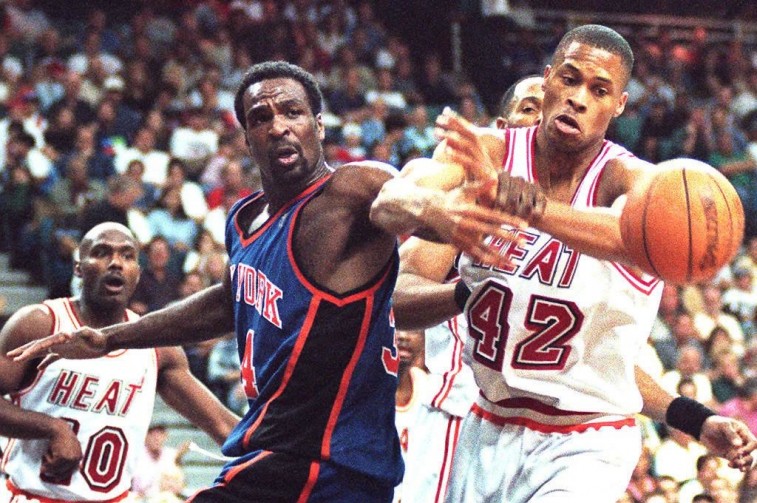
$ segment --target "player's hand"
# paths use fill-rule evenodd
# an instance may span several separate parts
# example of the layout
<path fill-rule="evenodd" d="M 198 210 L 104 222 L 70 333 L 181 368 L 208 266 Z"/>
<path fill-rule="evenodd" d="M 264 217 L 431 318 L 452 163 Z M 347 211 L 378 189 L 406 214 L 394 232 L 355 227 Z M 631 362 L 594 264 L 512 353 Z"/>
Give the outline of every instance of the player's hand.
<path fill-rule="evenodd" d="M 442 241 L 450 243 L 479 262 L 504 267 L 512 265 L 507 255 L 500 253 L 506 248 L 508 243 L 519 240 L 517 230 L 528 226 L 524 220 L 483 205 L 472 202 L 470 192 L 479 190 L 474 183 L 467 183 L 464 187 L 454 190 L 435 200 L 431 200 L 421 215 L 426 227 L 433 230 Z M 512 226 L 504 229 L 503 225 Z"/>
<path fill-rule="evenodd" d="M 62 332 L 30 342 L 8 352 L 7 356 L 15 361 L 24 361 L 41 357 L 44 358 L 37 368 L 43 368 L 60 358 L 79 359 L 85 359 L 101 357 L 108 353 L 107 344 L 107 337 L 99 331 L 88 327 L 84 327 L 74 332 Z"/>
<path fill-rule="evenodd" d="M 80 442 L 68 423 L 62 420 L 56 419 L 56 425 L 48 444 L 48 448 L 42 458 L 41 471 L 42 475 L 54 481 L 66 480 L 78 467 L 83 455 Z"/>
<path fill-rule="evenodd" d="M 728 460 L 730 467 L 738 469 L 744 472 L 750 469 L 755 460 L 752 453 L 757 447 L 757 439 L 744 423 L 736 419 L 716 415 L 710 417 L 704 422 L 700 436 L 701 443 L 707 447 L 709 451 Z"/>
<path fill-rule="evenodd" d="M 495 165 L 489 154 L 484 147 L 484 135 L 481 130 L 461 116 L 447 107 L 436 119 L 435 133 L 438 138 L 446 141 L 445 157 L 463 168 L 469 181 L 476 182 L 487 190 L 479 197 L 482 203 L 492 206 L 496 199 L 499 167 Z"/>

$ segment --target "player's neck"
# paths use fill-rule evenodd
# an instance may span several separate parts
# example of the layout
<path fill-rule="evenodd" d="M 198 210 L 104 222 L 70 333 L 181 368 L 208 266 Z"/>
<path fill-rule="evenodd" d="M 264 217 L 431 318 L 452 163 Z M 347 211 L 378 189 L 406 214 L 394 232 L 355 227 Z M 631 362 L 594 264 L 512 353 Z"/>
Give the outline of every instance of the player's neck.
<path fill-rule="evenodd" d="M 325 163 L 325 160 L 320 160 L 318 166 L 304 182 L 290 185 L 283 185 L 279 183 L 274 183 L 263 181 L 263 191 L 268 204 L 268 209 L 270 214 L 274 214 L 280 209 L 312 185 L 331 173 L 332 169 Z"/>
<path fill-rule="evenodd" d="M 106 308 L 99 306 L 94 306 L 86 302 L 83 298 L 75 299 L 73 303 L 77 315 L 83 326 L 87 326 L 93 328 L 101 328 L 123 322 L 124 320 L 125 307 L 121 306 L 110 308 Z"/>
<path fill-rule="evenodd" d="M 602 143 L 583 150 L 579 152 L 571 152 L 559 151 L 549 146 L 546 138 L 541 138 L 541 142 L 537 137 L 534 160 L 539 183 L 546 191 L 548 195 L 555 196 L 561 194 L 565 195 L 570 199 L 591 163 L 600 151 Z"/>
<path fill-rule="evenodd" d="M 395 396 L 395 403 L 401 407 L 405 406 L 411 401 L 413 390 L 413 383 L 409 367 L 405 371 L 400 370 L 398 384 Z"/>

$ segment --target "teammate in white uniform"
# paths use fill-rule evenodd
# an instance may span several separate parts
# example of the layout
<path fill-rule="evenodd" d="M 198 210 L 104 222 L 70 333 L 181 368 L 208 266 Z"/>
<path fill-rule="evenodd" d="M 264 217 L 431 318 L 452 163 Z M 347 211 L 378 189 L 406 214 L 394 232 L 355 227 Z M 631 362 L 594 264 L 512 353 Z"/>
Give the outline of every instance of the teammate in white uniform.
<path fill-rule="evenodd" d="M 465 316 L 459 314 L 425 329 L 425 364 L 429 371 L 429 382 L 423 397 L 418 422 L 423 425 L 413 436 L 414 441 L 407 450 L 405 474 L 402 485 L 405 501 L 420 503 L 442 502 L 446 493 L 455 449 L 458 441 L 462 421 L 469 411 L 479 393 L 471 368 L 463 359 L 463 346 L 467 331 Z M 459 252 L 454 246 L 435 244 L 411 236 L 399 249 L 402 257 L 394 310 L 404 318 L 422 316 L 429 304 L 417 298 L 415 288 L 430 274 L 436 275 L 435 280 L 426 283 L 432 295 L 438 291 L 451 293 L 459 277 L 454 264 Z M 499 117 L 495 120 L 498 128 L 530 126 L 536 123 L 540 117 L 542 98 L 541 76 L 529 76 L 519 80 L 508 89 L 501 100 Z M 411 289 L 410 295 L 404 295 L 407 288 Z M 443 277 L 443 285 L 438 285 Z"/>
<path fill-rule="evenodd" d="M 521 243 L 503 243 L 500 263 L 491 266 L 466 261 L 461 270 L 463 279 L 475 288 L 465 307 L 471 335 L 467 345 L 482 394 L 464 425 L 454 464 L 448 501 L 614 501 L 624 490 L 639 454 L 640 438 L 632 418 L 642 405 L 634 380 L 636 355 L 654 320 L 661 286 L 656 279 L 637 273 L 629 264 L 619 233 L 618 217 L 624 194 L 653 173 L 654 167 L 603 139 L 610 120 L 623 112 L 627 95 L 623 91 L 632 69 L 633 56 L 626 42 L 615 32 L 602 26 L 585 26 L 569 32 L 558 47 L 552 65 L 545 70 L 543 122 L 538 129 L 508 130 L 505 135 L 478 130 L 448 112 L 436 120 L 447 142 L 442 151 L 452 163 L 432 173 L 405 173 L 411 177 L 432 179 L 447 189 L 472 178 L 489 192 L 482 195 L 506 212 L 522 217 L 528 225 L 518 231 Z M 648 410 L 668 417 L 668 422 L 697 436 L 744 470 L 755 439 L 739 421 L 730 424 L 696 404 L 662 394 L 650 395 Z"/>
<path fill-rule="evenodd" d="M 0 467 L 8 476 L 5 489 L 15 496 L 14 501 L 120 501 L 129 495 L 137 454 L 142 447 L 152 414 L 156 389 L 166 402 L 221 443 L 238 419 L 190 374 L 186 357 L 180 348 L 118 350 L 96 360 L 57 360 L 39 371 L 35 362 L 14 362 L 4 356 L 7 350 L 60 331 L 73 331 L 85 326 L 99 327 L 133 319 L 138 316 L 125 308 L 139 278 L 138 244 L 129 230 L 119 224 L 105 223 L 95 227 L 84 237 L 79 249 L 80 258 L 75 267 L 75 274 L 84 280 L 81 298 L 59 298 L 21 309 L 8 321 L 0 334 L 0 393 L 10 395 L 12 401 L 0 400 L 0 434 L 11 438 Z"/>

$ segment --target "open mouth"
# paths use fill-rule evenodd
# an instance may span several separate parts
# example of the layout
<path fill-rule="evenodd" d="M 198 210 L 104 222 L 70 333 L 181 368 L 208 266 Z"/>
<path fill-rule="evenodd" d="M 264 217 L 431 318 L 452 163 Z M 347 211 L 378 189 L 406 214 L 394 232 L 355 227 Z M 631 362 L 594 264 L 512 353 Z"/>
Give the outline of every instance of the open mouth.
<path fill-rule="evenodd" d="M 277 164 L 286 166 L 290 166 L 297 162 L 299 158 L 299 151 L 295 147 L 290 145 L 287 145 L 276 148 L 273 153 L 273 159 Z"/>
<path fill-rule="evenodd" d="M 116 275 L 112 275 L 104 278 L 104 284 L 106 291 L 110 293 L 117 294 L 122 292 L 125 286 L 125 281 L 123 277 Z"/>
<path fill-rule="evenodd" d="M 571 116 L 567 114 L 561 114 L 555 118 L 554 122 L 558 129 L 563 132 L 571 134 L 575 134 L 580 132 L 580 128 L 579 124 L 577 120 Z"/>

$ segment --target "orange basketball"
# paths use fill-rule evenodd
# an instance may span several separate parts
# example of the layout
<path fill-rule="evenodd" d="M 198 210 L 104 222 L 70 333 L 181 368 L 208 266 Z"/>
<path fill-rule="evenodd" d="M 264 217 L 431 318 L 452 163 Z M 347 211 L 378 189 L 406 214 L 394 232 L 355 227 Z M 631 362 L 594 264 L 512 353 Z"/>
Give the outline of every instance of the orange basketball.
<path fill-rule="evenodd" d="M 710 279 L 735 256 L 742 242 L 744 230 L 744 214 L 741 202 L 733 186 L 720 172 L 703 162 L 682 158 L 663 162 L 658 165 L 660 171 L 649 182 L 629 193 L 619 222 L 623 244 L 638 267 L 668 282 L 676 284 L 694 283 Z"/>

